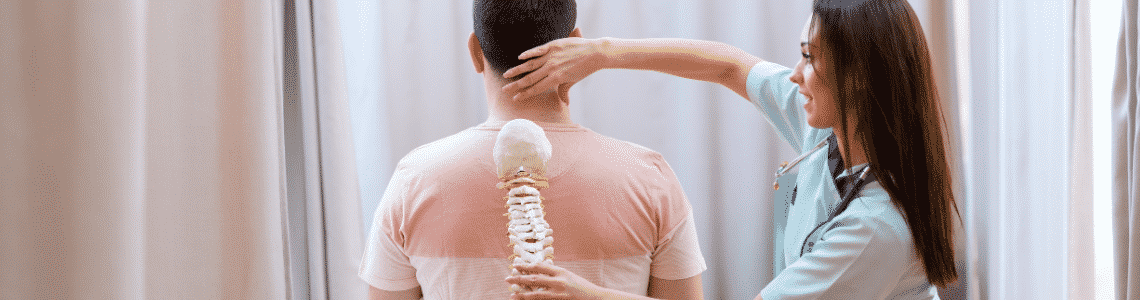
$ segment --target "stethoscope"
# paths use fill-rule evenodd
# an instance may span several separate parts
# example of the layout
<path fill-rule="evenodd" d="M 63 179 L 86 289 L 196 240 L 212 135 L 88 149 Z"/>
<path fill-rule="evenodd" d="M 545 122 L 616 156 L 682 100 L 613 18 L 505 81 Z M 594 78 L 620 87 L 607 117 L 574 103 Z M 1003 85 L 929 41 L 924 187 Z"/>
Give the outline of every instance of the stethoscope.
<path fill-rule="evenodd" d="M 842 196 L 840 203 L 829 215 L 828 219 L 814 227 L 809 233 L 801 246 L 801 255 L 812 251 L 816 240 L 820 240 L 817 236 L 825 231 L 818 231 L 822 226 L 829 223 L 837 216 L 845 210 L 866 185 L 876 180 L 875 176 L 870 173 L 870 164 L 866 165 L 859 172 L 850 172 L 859 176 L 852 180 L 852 175 L 839 176 L 841 169 L 844 165 L 836 144 L 837 137 L 833 134 L 818 144 L 812 149 L 802 154 L 790 162 L 784 162 L 776 169 L 775 176 L 774 189 L 779 189 L 778 178 L 795 167 L 805 158 L 823 148 L 824 145 L 829 145 L 829 151 L 828 156 L 829 164 L 836 187 Z M 793 192 L 793 206 L 797 192 Z"/>
<path fill-rule="evenodd" d="M 778 190 L 780 186 L 778 181 L 781 176 L 788 172 L 793 168 L 797 166 L 801 161 L 810 155 L 816 152 L 824 146 L 831 138 L 829 137 L 828 139 L 824 139 L 811 150 L 807 151 L 791 161 L 790 163 L 787 161 L 783 162 L 777 169 L 775 173 L 773 185 L 774 190 Z M 832 136 L 834 137 L 834 133 Z"/>

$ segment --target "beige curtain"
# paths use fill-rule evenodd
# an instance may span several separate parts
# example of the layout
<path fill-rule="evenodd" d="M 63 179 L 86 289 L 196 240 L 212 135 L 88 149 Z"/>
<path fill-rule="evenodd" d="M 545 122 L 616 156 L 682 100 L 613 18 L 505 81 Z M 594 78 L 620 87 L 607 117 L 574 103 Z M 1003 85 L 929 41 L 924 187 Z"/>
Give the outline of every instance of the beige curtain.
<path fill-rule="evenodd" d="M 276 1 L 4 1 L 0 5 L 0 134 L 0 299 L 283 299 L 287 297 L 283 221 L 284 175 L 280 121 L 280 86 L 281 4 Z"/>
<path fill-rule="evenodd" d="M 1125 0 L 1117 58 L 1112 108 L 1113 164 L 1113 201 L 1116 262 L 1116 294 L 1118 299 L 1140 299 L 1140 106 L 1137 99 L 1140 88 L 1140 66 L 1138 62 L 1140 51 L 1137 47 L 1138 29 L 1137 20 L 1138 0 Z"/>
<path fill-rule="evenodd" d="M 360 190 L 357 172 L 349 103 L 346 88 L 346 74 L 340 26 L 336 1 L 311 1 L 313 34 L 313 62 L 319 123 L 320 165 L 324 218 L 325 263 L 328 293 L 326 299 L 365 299 L 368 287 L 357 275 L 363 254 L 365 233 L 361 226 Z M 310 299 L 325 299 L 317 294 Z M 299 5 L 310 1 L 298 1 Z"/>
<path fill-rule="evenodd" d="M 969 299 L 1093 299 L 1095 287 L 1091 193 L 1091 102 L 1089 90 L 1089 0 L 999 0 L 995 1 L 955 0 L 953 13 L 957 104 L 953 117 L 957 123 L 957 181 L 961 192 L 956 195 L 965 223 L 966 261 L 964 281 Z"/>
<path fill-rule="evenodd" d="M 1089 298 L 1096 294 L 1096 257 L 1094 235 L 1094 205 L 1091 196 L 1094 192 L 1093 149 L 1093 115 L 1094 103 L 1092 94 L 1092 57 L 1090 0 L 1074 0 L 1072 14 L 1071 55 L 1072 59 L 1071 76 L 1067 78 L 1072 85 L 1069 108 L 1070 131 L 1068 145 L 1070 159 L 1068 184 L 1069 184 L 1066 243 L 1068 253 L 1067 296 L 1071 299 Z"/>

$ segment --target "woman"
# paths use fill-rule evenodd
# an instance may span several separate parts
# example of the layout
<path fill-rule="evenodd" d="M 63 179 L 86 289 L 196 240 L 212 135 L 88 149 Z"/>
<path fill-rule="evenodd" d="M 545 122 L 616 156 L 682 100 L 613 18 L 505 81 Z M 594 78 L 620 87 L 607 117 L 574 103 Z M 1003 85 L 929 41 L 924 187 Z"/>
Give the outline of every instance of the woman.
<path fill-rule="evenodd" d="M 919 22 L 909 4 L 902 0 L 870 0 L 838 1 L 816 0 L 801 38 L 802 58 L 793 70 L 760 59 L 731 46 L 713 42 L 673 39 L 622 40 L 605 38 L 594 40 L 575 38 L 558 40 L 523 53 L 519 58 L 531 60 L 503 74 L 506 78 L 527 74 L 503 89 L 521 98 L 561 86 L 569 86 L 600 69 L 613 68 L 651 70 L 724 85 L 756 105 L 793 149 L 807 156 L 801 164 L 783 246 L 787 266 L 755 299 L 824 298 L 847 299 L 937 299 L 935 285 L 944 287 L 956 280 L 951 215 L 957 212 L 951 188 L 941 110 L 933 81 L 929 55 Z M 513 299 L 587 299 L 644 298 L 601 288 L 559 267 L 546 265 L 516 266 L 524 275 L 508 277 L 507 283 L 541 287 L 545 290 L 514 295 Z"/>

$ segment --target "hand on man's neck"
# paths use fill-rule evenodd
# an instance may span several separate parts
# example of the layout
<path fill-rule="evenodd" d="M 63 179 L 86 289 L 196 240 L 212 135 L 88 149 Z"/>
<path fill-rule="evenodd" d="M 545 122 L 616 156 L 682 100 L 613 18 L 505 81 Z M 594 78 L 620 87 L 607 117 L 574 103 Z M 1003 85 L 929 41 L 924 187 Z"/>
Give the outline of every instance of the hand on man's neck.
<path fill-rule="evenodd" d="M 497 72 L 483 72 L 484 82 L 489 111 L 488 121 L 508 121 L 516 119 L 526 119 L 537 122 L 573 124 L 568 109 L 568 99 L 564 99 L 567 95 L 553 90 L 527 99 L 517 100 L 512 100 L 512 95 L 502 94 L 501 88 L 509 82 L 501 77 Z"/>

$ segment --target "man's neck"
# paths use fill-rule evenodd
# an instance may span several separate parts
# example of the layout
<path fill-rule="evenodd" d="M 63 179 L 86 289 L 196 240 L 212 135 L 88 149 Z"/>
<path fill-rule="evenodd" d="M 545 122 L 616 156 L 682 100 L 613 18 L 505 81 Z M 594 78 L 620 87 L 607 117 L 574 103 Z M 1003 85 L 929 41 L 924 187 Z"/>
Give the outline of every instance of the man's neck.
<path fill-rule="evenodd" d="M 489 111 L 488 121 L 508 121 L 516 119 L 526 119 L 537 122 L 572 124 L 568 107 L 568 99 L 561 99 L 566 95 L 561 95 L 557 92 L 552 91 L 534 96 L 527 99 L 513 100 L 511 95 L 504 94 L 501 90 L 508 82 L 495 72 L 484 72 L 484 82 Z"/>

